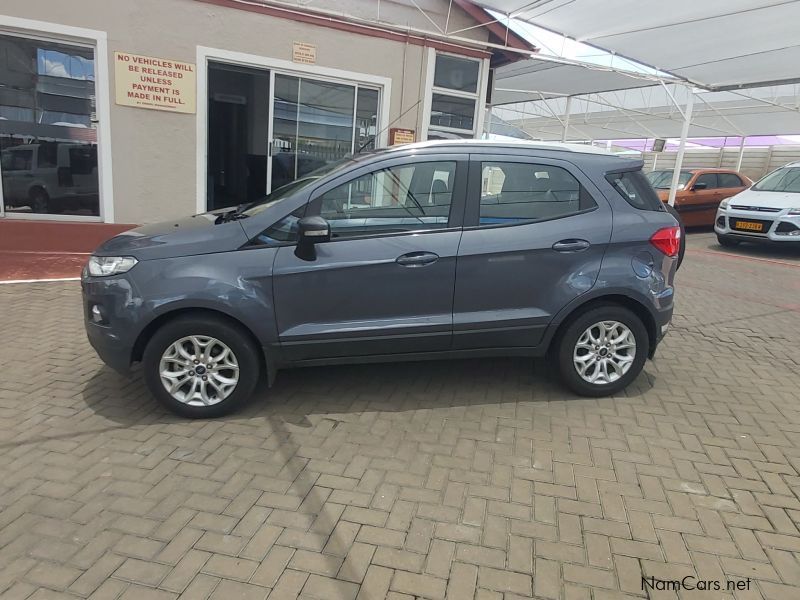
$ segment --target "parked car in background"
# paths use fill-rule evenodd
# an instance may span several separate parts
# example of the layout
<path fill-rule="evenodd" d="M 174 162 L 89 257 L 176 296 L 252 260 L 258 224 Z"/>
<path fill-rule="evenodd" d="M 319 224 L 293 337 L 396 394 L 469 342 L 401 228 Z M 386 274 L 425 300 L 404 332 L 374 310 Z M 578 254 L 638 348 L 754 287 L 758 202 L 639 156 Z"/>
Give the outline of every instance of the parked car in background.
<path fill-rule="evenodd" d="M 713 225 L 717 209 L 721 201 L 742 191 L 751 185 L 752 181 L 744 175 L 734 170 L 720 169 L 689 169 L 681 171 L 674 206 L 679 214 L 684 225 L 688 227 Z M 647 178 L 656 190 L 659 197 L 664 203 L 668 202 L 669 191 L 673 175 L 673 170 L 656 170 L 647 174 Z"/>
<path fill-rule="evenodd" d="M 171 410 L 190 417 L 213 417 L 233 410 L 250 396 L 262 372 L 271 383 L 278 368 L 326 364 L 491 356 L 551 356 L 565 384 L 580 395 L 599 396 L 618 393 L 636 378 L 668 329 L 673 309 L 673 281 L 681 244 L 680 228 L 641 173 L 642 163 L 579 146 L 499 143 L 461 140 L 419 143 L 367 153 L 327 166 L 248 206 L 133 229 L 104 243 L 89 260 L 82 278 L 84 316 L 89 340 L 105 362 L 122 371 L 138 360 L 152 394 Z"/>
<path fill-rule="evenodd" d="M 89 144 L 47 142 L 11 146 L 2 151 L 1 159 L 3 183 L 3 198 L 7 208 L 28 206 L 33 213 L 43 214 L 86 208 L 96 211 L 98 206 L 98 196 L 97 147 Z"/>
<path fill-rule="evenodd" d="M 775 243 L 791 243 L 800 244 L 800 162 L 786 165 L 770 173 L 748 189 L 722 202 L 719 207 L 715 223 L 715 230 L 719 243 L 723 246 L 733 246 L 743 241 Z"/>

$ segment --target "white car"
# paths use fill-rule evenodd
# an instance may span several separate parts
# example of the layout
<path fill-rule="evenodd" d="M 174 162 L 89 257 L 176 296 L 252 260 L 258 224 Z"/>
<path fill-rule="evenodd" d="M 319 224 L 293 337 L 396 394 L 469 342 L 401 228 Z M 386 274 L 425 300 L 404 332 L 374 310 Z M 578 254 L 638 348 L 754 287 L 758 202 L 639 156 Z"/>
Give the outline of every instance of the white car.
<path fill-rule="evenodd" d="M 747 189 L 721 202 L 717 212 L 714 228 L 721 246 L 733 246 L 743 241 L 785 243 L 792 242 L 800 244 L 800 162 L 791 163 L 772 172 Z"/>

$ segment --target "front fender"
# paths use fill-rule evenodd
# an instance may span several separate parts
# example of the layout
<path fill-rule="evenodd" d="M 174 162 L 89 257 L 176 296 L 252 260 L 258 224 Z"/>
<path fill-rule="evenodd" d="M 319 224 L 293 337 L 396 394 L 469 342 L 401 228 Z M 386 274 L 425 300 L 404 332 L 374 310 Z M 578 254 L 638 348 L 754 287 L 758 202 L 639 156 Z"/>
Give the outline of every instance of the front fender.
<path fill-rule="evenodd" d="M 272 267 L 276 252 L 276 248 L 255 248 L 230 252 L 144 261 L 139 264 L 130 272 L 141 298 L 140 314 L 147 316 L 139 320 L 143 330 L 154 321 L 169 313 L 187 309 L 204 309 L 217 311 L 239 321 L 252 332 L 263 347 L 277 341 L 277 332 L 272 290 Z"/>

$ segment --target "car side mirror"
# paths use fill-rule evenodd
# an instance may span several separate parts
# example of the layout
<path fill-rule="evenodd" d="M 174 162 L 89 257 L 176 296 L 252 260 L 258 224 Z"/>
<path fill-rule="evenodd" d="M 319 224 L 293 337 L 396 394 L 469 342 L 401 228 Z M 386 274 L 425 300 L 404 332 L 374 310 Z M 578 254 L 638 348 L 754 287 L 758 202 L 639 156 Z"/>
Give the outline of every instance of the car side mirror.
<path fill-rule="evenodd" d="M 330 225 L 327 220 L 319 216 L 309 216 L 299 219 L 297 224 L 298 240 L 295 255 L 304 260 L 314 260 L 316 257 L 315 246 L 316 244 L 330 241 L 331 237 Z"/>
<path fill-rule="evenodd" d="M 692 190 L 695 191 L 704 190 L 708 188 L 708 184 L 703 182 L 697 182 L 699 183 L 695 183 L 692 187 Z"/>

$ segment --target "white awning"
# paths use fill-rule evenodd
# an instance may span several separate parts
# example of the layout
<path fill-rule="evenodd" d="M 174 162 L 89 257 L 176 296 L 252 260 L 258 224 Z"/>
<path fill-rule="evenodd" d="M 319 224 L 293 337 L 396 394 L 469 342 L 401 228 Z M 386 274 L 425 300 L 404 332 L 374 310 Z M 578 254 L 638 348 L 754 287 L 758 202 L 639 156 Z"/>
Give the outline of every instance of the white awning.
<path fill-rule="evenodd" d="M 519 61 L 496 69 L 494 80 L 494 88 L 491 103 L 495 105 L 535 100 L 643 87 L 657 84 L 658 80 L 650 76 L 633 73 L 627 74 L 618 70 L 587 64 L 573 64 L 551 60 L 532 58 Z"/>
<path fill-rule="evenodd" d="M 507 123 L 519 128 L 535 139 L 562 140 L 564 123 L 569 122 L 568 140 L 638 138 L 675 138 L 680 136 L 684 116 L 675 105 L 682 106 L 686 103 L 689 90 L 684 84 L 576 96 L 571 99 L 568 112 L 565 97 L 494 106 L 491 112 Z M 689 137 L 742 136 L 800 134 L 800 110 L 797 104 L 800 85 L 785 85 L 739 91 L 711 92 L 695 92 L 696 99 L 688 133 Z"/>
<path fill-rule="evenodd" d="M 710 90 L 737 89 L 800 81 L 800 36 L 797 31 L 800 20 L 800 2 L 783 0 L 672 0 L 668 2 L 615 0 L 475 0 L 478 4 L 670 74 Z"/>

